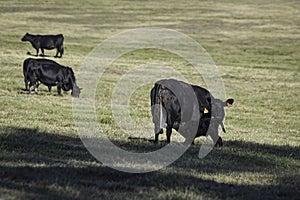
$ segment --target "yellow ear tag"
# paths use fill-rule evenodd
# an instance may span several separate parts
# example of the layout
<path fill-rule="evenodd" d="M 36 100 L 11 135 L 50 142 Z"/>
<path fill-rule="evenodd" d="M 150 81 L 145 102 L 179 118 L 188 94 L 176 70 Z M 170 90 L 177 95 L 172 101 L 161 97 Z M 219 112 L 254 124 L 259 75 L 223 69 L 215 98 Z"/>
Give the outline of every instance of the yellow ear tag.
<path fill-rule="evenodd" d="M 204 110 L 204 114 L 210 113 L 209 112 L 209 111 L 206 107 Z"/>
<path fill-rule="evenodd" d="M 226 105 L 228 108 L 232 107 L 232 104 L 228 103 L 226 103 Z"/>

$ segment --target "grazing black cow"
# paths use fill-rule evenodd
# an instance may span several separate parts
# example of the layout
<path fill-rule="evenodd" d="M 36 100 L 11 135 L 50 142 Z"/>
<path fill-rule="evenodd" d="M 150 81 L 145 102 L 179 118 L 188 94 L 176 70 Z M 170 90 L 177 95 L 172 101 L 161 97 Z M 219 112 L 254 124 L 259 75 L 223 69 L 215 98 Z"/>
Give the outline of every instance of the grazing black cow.
<path fill-rule="evenodd" d="M 209 91 L 201 87 L 172 79 L 164 79 L 155 83 L 155 84 L 151 91 L 151 108 L 152 118 L 155 128 L 154 127 L 155 137 L 155 142 L 158 142 L 158 135 L 163 133 L 163 128 L 166 127 L 167 143 L 169 143 L 171 134 L 173 128 L 178 131 L 186 138 L 192 137 L 192 142 L 197 137 L 204 136 L 208 133 L 212 138 L 216 145 L 223 146 L 222 138 L 218 135 L 218 128 L 220 125 L 225 133 L 225 129 L 223 124 L 223 120 L 225 116 L 224 107 L 226 106 L 230 107 L 234 101 L 233 99 L 229 99 L 225 102 L 214 98 Z M 194 115 L 197 108 L 199 110 L 198 115 Z M 197 132 L 191 137 L 191 132 Z M 190 87 L 191 93 L 187 92 Z"/>
<path fill-rule="evenodd" d="M 26 90 L 32 91 L 32 86 L 36 92 L 40 82 L 48 87 L 50 93 L 52 86 L 57 86 L 58 95 L 61 95 L 61 89 L 65 91 L 71 90 L 72 97 L 79 97 L 80 92 L 80 88 L 77 86 L 75 77 L 72 68 L 68 67 L 62 66 L 54 61 L 45 59 L 37 59 L 29 58 L 24 60 L 23 67 L 23 71 L 25 86 Z M 29 87 L 28 85 L 29 82 Z"/>
<path fill-rule="evenodd" d="M 44 56 L 44 49 L 50 50 L 56 48 L 57 50 L 56 56 L 54 57 L 58 57 L 61 58 L 64 52 L 63 44 L 64 38 L 62 34 L 54 35 L 34 35 L 27 33 L 26 33 L 21 40 L 22 41 L 28 41 L 31 43 L 32 47 L 36 49 L 36 56 L 38 56 L 39 50 L 40 48 L 43 56 Z"/>

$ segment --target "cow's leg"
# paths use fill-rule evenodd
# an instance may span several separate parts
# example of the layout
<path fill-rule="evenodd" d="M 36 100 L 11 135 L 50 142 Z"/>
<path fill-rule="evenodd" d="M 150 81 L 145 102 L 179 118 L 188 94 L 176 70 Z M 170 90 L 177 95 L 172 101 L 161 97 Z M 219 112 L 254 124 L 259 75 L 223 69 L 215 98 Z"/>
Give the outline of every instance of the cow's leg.
<path fill-rule="evenodd" d="M 55 57 L 60 57 L 58 56 L 59 52 L 59 48 L 57 46 L 56 51 L 57 49 Z"/>
<path fill-rule="evenodd" d="M 59 86 L 57 86 L 57 91 L 59 96 L 61 96 L 61 87 Z"/>
<path fill-rule="evenodd" d="M 38 86 L 36 82 L 35 83 L 31 82 L 30 81 L 29 88 L 29 93 L 30 95 L 31 91 L 35 91 L 33 92 L 37 93 L 37 88 Z"/>
<path fill-rule="evenodd" d="M 60 48 L 60 58 L 62 58 L 63 53 L 64 55 L 64 49 L 62 45 Z"/>
<path fill-rule="evenodd" d="M 159 134 L 162 134 L 163 133 L 163 129 L 161 129 L 158 127 L 159 128 L 155 128 L 155 138 L 154 143 L 158 143 Z M 156 126 L 156 125 L 155 124 L 155 126 Z M 158 130 L 158 131 L 157 132 L 157 130 Z"/>
<path fill-rule="evenodd" d="M 37 80 L 34 86 L 34 90 L 37 95 L 38 92 L 38 88 L 40 84 L 39 80 L 38 82 Z"/>
<path fill-rule="evenodd" d="M 33 85 L 31 84 L 29 84 L 28 93 L 30 94 L 32 90 Z"/>
<path fill-rule="evenodd" d="M 62 58 L 63 50 L 63 48 L 61 47 L 57 47 L 57 49 L 56 56 L 54 57 Z"/>
<path fill-rule="evenodd" d="M 41 48 L 42 56 L 46 55 L 44 54 L 44 50 L 45 49 Z"/>
<path fill-rule="evenodd" d="M 28 79 L 26 78 L 24 78 L 25 88 L 26 91 L 28 91 Z"/>
<path fill-rule="evenodd" d="M 166 129 L 167 143 L 170 143 L 170 139 L 172 131 L 172 128 L 171 127 L 167 127 Z"/>
<path fill-rule="evenodd" d="M 57 84 L 57 91 L 59 96 L 61 96 L 61 91 L 63 84 L 60 80 Z"/>
<path fill-rule="evenodd" d="M 36 48 L 36 56 L 38 56 L 39 50 L 39 48 Z"/>
<path fill-rule="evenodd" d="M 28 92 L 30 95 L 31 91 L 35 91 L 37 86 L 38 81 L 32 76 L 31 75 L 27 81 L 27 85 L 29 81 Z"/>
<path fill-rule="evenodd" d="M 172 133 L 173 123 L 174 125 L 174 120 L 171 114 L 168 113 L 167 118 L 167 125 L 166 129 L 167 143 L 170 143 L 170 138 Z"/>
<path fill-rule="evenodd" d="M 48 86 L 48 91 L 51 92 L 51 87 L 53 86 Z"/>
<path fill-rule="evenodd" d="M 155 133 L 155 138 L 154 143 L 158 143 L 158 139 L 159 135 L 158 133 Z"/>

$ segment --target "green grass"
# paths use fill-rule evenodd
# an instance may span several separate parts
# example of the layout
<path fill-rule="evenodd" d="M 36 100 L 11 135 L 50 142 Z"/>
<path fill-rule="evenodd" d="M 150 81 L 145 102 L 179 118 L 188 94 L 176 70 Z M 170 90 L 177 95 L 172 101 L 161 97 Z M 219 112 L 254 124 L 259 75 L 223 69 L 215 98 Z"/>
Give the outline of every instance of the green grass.
<path fill-rule="evenodd" d="M 13 0 L 0 2 L 0 151 L 0 199 L 295 199 L 299 198 L 300 174 L 300 102 L 299 98 L 300 88 L 300 30 L 299 3 L 295 1 L 262 1 L 258 0 L 228 1 L 102 1 L 89 0 L 84 2 L 79 0 L 71 1 L 17 1 Z M 65 54 L 62 59 L 55 59 L 59 63 L 72 67 L 76 74 L 87 55 L 99 43 L 117 33 L 138 27 L 159 27 L 177 30 L 189 36 L 201 44 L 213 58 L 219 70 L 226 88 L 227 97 L 235 98 L 235 105 L 227 111 L 225 124 L 228 134 L 222 133 L 224 147 L 215 149 L 204 159 L 198 159 L 199 143 L 189 148 L 181 158 L 166 168 L 146 174 L 130 174 L 111 169 L 98 162 L 86 149 L 79 138 L 74 122 L 72 111 L 72 99 L 69 93 L 61 97 L 57 96 L 55 87 L 50 95 L 45 87 L 41 85 L 39 95 L 30 95 L 23 91 L 24 87 L 22 68 L 23 60 L 27 58 L 26 51 L 35 52 L 29 43 L 23 43 L 19 40 L 26 32 L 45 34 L 63 33 L 65 37 Z M 122 148 L 137 152 L 146 152 L 153 151 L 163 146 L 163 142 L 157 145 L 152 144 L 148 139 L 153 139 L 154 135 L 149 138 L 141 133 L 141 139 L 131 139 L 119 129 L 111 115 L 110 98 L 114 87 L 123 74 L 142 64 L 160 63 L 173 67 L 181 73 L 192 83 L 205 86 L 203 81 L 185 60 L 171 53 L 153 49 L 147 49 L 128 53 L 115 61 L 106 71 L 97 88 L 96 103 L 97 118 L 111 140 Z M 149 92 L 151 84 L 139 88 L 130 98 L 131 116 L 139 125 L 149 121 Z M 56 51 L 46 51 L 52 60 Z M 180 135 L 174 134 L 172 140 L 180 139 Z"/>

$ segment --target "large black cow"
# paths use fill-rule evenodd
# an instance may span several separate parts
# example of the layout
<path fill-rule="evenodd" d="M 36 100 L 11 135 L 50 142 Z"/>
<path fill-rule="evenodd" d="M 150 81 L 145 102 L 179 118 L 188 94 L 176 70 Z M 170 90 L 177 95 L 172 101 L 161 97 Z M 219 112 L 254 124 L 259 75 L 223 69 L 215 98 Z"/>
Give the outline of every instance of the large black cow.
<path fill-rule="evenodd" d="M 31 43 L 32 47 L 36 49 L 36 56 L 38 56 L 39 50 L 40 48 L 43 56 L 44 56 L 44 49 L 50 50 L 56 48 L 57 50 L 56 56 L 54 57 L 59 57 L 61 58 L 64 52 L 63 44 L 64 38 L 62 34 L 54 35 L 34 35 L 27 33 L 26 33 L 21 40 L 22 41 L 28 41 Z"/>
<path fill-rule="evenodd" d="M 72 97 L 79 97 L 80 92 L 80 88 L 77 86 L 75 77 L 72 68 L 68 67 L 62 66 L 54 61 L 46 59 L 37 59 L 29 58 L 23 61 L 23 71 L 25 86 L 26 90 L 32 91 L 32 86 L 35 91 L 41 83 L 49 87 L 48 88 L 50 93 L 52 86 L 57 86 L 57 91 L 60 96 L 61 94 L 61 90 L 67 91 L 71 90 Z"/>
<path fill-rule="evenodd" d="M 154 127 L 155 137 L 155 142 L 158 142 L 158 138 L 159 134 L 163 133 L 163 128 L 166 128 L 167 141 L 169 144 L 172 131 L 173 128 L 181 133 L 186 139 L 190 138 L 192 142 L 196 137 L 210 135 L 214 141 L 215 145 L 223 146 L 222 138 L 218 135 L 218 128 L 220 125 L 225 133 L 225 129 L 223 124 L 223 120 L 225 116 L 224 107 L 228 106 L 229 107 L 233 104 L 234 100 L 230 99 L 224 102 L 218 99 L 216 99 L 211 95 L 209 91 L 201 87 L 172 79 L 164 79 L 155 83 L 155 84 L 151 91 L 151 108 L 152 118 L 155 128 Z"/>

